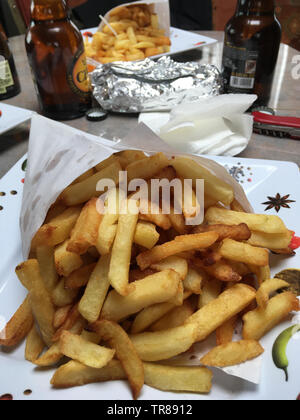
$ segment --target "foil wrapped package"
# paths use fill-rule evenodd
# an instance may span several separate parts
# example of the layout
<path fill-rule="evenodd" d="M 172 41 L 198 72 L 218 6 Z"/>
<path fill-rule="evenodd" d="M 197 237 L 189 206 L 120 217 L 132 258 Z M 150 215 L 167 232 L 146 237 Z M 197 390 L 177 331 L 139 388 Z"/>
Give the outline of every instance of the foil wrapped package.
<path fill-rule="evenodd" d="M 222 78 L 218 69 L 212 65 L 202 65 L 195 62 L 179 63 L 174 61 L 169 57 L 163 57 L 156 61 L 149 59 L 137 62 L 117 62 L 98 66 L 91 75 L 94 97 L 104 110 L 123 113 L 134 113 L 160 111 L 169 111 L 182 103 L 192 103 L 200 98 L 216 96 L 222 93 Z"/>

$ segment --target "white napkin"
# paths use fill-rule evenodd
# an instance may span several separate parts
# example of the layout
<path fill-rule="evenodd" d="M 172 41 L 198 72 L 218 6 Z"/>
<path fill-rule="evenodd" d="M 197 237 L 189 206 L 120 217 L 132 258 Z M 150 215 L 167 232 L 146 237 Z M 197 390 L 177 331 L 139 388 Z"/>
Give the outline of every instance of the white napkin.
<path fill-rule="evenodd" d="M 173 148 L 185 153 L 233 156 L 240 154 L 247 146 L 250 140 L 253 130 L 253 116 L 244 114 L 258 97 L 256 95 L 236 94 L 230 94 L 209 98 L 202 98 L 195 102 L 191 103 L 184 103 L 175 108 L 169 113 L 164 112 L 160 113 L 144 113 L 140 114 L 139 121 L 147 125 L 167 143 Z"/>

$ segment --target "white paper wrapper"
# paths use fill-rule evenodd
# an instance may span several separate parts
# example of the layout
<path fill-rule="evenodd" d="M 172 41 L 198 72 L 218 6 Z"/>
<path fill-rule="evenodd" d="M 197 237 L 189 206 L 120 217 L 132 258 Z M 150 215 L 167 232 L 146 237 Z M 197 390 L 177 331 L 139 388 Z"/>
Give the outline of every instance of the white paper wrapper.
<path fill-rule="evenodd" d="M 159 23 L 160 28 L 165 30 L 166 36 L 170 36 L 170 11 L 169 0 L 147 0 L 143 1 L 131 2 L 121 5 L 122 7 L 127 6 L 143 4 L 149 5 L 150 10 L 158 15 Z M 117 7 L 112 9 L 103 17 L 109 22 L 109 17 L 111 12 L 121 6 Z M 105 22 L 101 22 L 98 29 L 100 32 L 105 25 Z"/>
<path fill-rule="evenodd" d="M 32 118 L 28 156 L 28 164 L 24 189 L 20 223 L 24 259 L 28 257 L 31 241 L 35 233 L 43 223 L 49 209 L 63 190 L 80 175 L 117 151 L 127 149 L 136 149 L 151 153 L 158 152 L 165 152 L 169 157 L 180 154 L 175 152 L 147 127 L 141 124 L 127 136 L 124 140 L 117 144 L 85 133 L 63 124 L 36 115 Z M 250 213 L 252 209 L 241 187 L 228 173 L 224 168 L 215 162 L 201 157 L 190 156 L 226 182 L 230 183 L 234 188 L 238 199 Z M 259 359 L 244 365 L 230 368 L 227 373 L 244 379 L 251 382 L 257 383 L 260 373 L 260 364 Z M 199 365 L 200 349 L 199 351 L 196 344 L 193 349 L 193 354 L 197 354 L 197 365 Z M 182 364 L 189 365 L 190 361 L 186 357 Z"/>

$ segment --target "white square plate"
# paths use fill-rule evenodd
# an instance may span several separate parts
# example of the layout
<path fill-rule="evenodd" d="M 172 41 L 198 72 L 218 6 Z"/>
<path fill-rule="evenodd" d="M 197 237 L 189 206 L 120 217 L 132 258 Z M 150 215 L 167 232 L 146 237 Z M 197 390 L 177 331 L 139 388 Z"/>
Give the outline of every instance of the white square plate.
<path fill-rule="evenodd" d="M 212 393 L 208 396 L 193 394 L 163 392 L 144 386 L 140 400 L 201 400 L 205 399 L 242 400 L 296 400 L 300 392 L 300 383 L 299 336 L 295 336 L 288 346 L 289 368 L 289 382 L 285 382 L 285 374 L 276 368 L 272 359 L 272 345 L 279 334 L 294 323 L 300 323 L 299 317 L 279 325 L 261 341 L 265 350 L 261 384 L 257 386 L 215 370 Z M 40 370 L 24 360 L 24 343 L 17 348 L 9 351 L 0 347 L 0 396 L 9 393 L 17 400 L 28 399 L 57 400 L 121 400 L 132 399 L 130 390 L 126 382 L 119 381 L 115 382 L 89 385 L 83 387 L 64 390 L 54 390 L 49 383 L 55 369 Z M 275 208 L 266 211 L 267 205 L 263 204 L 278 194 L 282 197 L 289 195 L 288 199 L 294 201 L 289 204 L 290 208 L 281 207 L 279 214 L 289 228 L 300 234 L 300 184 L 299 169 L 295 164 L 284 162 L 218 157 L 213 159 L 225 166 L 243 186 L 256 213 L 277 214 Z M 0 230 L 1 234 L 0 249 L 1 260 L 0 271 L 0 329 L 12 315 L 25 297 L 26 292 L 18 281 L 14 271 L 15 266 L 22 261 L 21 244 L 19 229 L 19 217 L 21 206 L 25 161 L 24 156 L 0 182 Z M 300 252 L 295 257 L 287 258 L 272 256 L 272 275 L 286 268 L 300 268 Z M 29 397 L 23 394 L 28 388 L 34 392 Z"/>
<path fill-rule="evenodd" d="M 2 114 L 0 118 L 0 135 L 12 129 L 22 123 L 30 120 L 33 114 L 33 111 L 31 111 L 17 107 L 5 104 L 0 101 L 0 110 Z"/>

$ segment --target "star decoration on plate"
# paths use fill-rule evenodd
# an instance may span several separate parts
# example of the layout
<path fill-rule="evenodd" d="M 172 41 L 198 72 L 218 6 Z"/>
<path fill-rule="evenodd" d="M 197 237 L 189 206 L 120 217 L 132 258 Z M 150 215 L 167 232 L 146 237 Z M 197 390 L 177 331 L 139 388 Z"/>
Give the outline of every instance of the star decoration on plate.
<path fill-rule="evenodd" d="M 293 200 L 289 200 L 290 195 L 286 195 L 282 197 L 281 196 L 279 193 L 275 196 L 277 197 L 268 197 L 268 200 L 270 200 L 261 204 L 269 206 L 264 210 L 266 211 L 270 210 L 274 208 L 278 214 L 279 212 L 282 209 L 280 208 L 285 208 L 289 209 L 291 208 L 289 205 L 289 204 L 297 202 Z"/>

